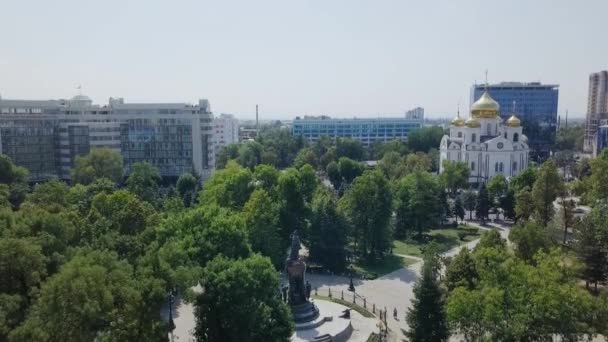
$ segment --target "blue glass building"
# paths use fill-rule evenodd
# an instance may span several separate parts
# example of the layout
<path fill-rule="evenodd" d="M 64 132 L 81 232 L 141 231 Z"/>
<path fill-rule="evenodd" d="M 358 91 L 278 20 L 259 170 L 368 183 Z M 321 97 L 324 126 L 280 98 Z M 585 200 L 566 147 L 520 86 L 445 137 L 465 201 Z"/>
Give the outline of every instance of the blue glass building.
<path fill-rule="evenodd" d="M 542 84 L 538 82 L 525 83 L 515 82 L 503 82 L 498 84 L 492 84 L 487 86 L 489 93 L 500 105 L 500 115 L 502 119 L 506 119 L 515 113 L 521 120 L 521 124 L 524 128 L 523 132 L 529 139 L 532 156 L 543 158 L 547 156 L 553 145 L 557 126 L 557 117 L 559 86 L 552 84 Z M 486 84 L 474 84 L 471 90 L 471 103 L 475 102 L 482 95 Z"/>
<path fill-rule="evenodd" d="M 409 132 L 421 128 L 423 124 L 423 117 L 421 115 L 407 118 L 401 118 L 335 119 L 326 116 L 316 117 L 297 117 L 293 122 L 292 132 L 294 136 L 302 136 L 310 142 L 314 142 L 324 135 L 334 139 L 338 137 L 355 139 L 361 142 L 363 146 L 369 146 L 376 141 L 406 140 Z"/>

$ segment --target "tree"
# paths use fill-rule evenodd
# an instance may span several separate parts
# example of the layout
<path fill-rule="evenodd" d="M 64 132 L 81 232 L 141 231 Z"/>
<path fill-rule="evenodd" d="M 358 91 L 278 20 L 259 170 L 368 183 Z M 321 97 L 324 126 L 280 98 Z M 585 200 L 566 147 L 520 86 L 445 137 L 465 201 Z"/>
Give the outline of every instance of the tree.
<path fill-rule="evenodd" d="M 535 165 L 531 165 L 525 169 L 517 175 L 511 180 L 510 184 L 516 193 L 527 187 L 532 190 L 537 177 L 537 169 Z"/>
<path fill-rule="evenodd" d="M 350 224 L 353 230 L 356 248 L 361 256 L 372 260 L 381 256 L 389 249 L 391 242 L 391 232 L 389 223 L 392 212 L 392 197 L 388 182 L 380 171 L 376 170 L 374 171 L 365 171 L 362 176 L 357 177 L 340 201 L 346 217 L 350 219 Z"/>
<path fill-rule="evenodd" d="M 506 178 L 502 175 L 499 174 L 490 179 L 488 183 L 487 189 L 490 200 L 492 206 L 496 208 L 500 206 L 500 198 L 506 194 L 508 188 L 508 184 Z"/>
<path fill-rule="evenodd" d="M 262 155 L 264 150 L 263 146 L 259 143 L 254 141 L 250 141 L 240 145 L 238 152 L 238 163 L 243 167 L 247 168 L 252 171 L 255 166 L 262 163 Z"/>
<path fill-rule="evenodd" d="M 261 189 L 254 191 L 243 209 L 244 218 L 248 231 L 249 240 L 251 244 L 252 250 L 270 258 L 273 264 L 277 269 L 281 269 L 285 258 L 281 237 L 281 229 L 279 226 L 279 209 L 270 196 L 265 190 Z"/>
<path fill-rule="evenodd" d="M 389 151 L 383 155 L 382 159 L 378 163 L 378 168 L 383 171 L 383 172 L 388 179 L 393 180 L 398 179 L 405 175 L 405 168 L 403 163 L 403 159 L 399 153 L 393 151 Z"/>
<path fill-rule="evenodd" d="M 415 153 L 411 153 L 406 156 L 404 162 L 404 169 L 405 174 L 410 173 L 417 171 L 430 171 L 431 169 L 432 162 L 428 155 L 422 152 L 417 152 Z"/>
<path fill-rule="evenodd" d="M 515 203 L 515 194 L 513 189 L 509 188 L 504 195 L 499 198 L 499 204 L 503 212 L 503 217 L 513 220 L 516 218 Z"/>
<path fill-rule="evenodd" d="M 221 169 L 225 168 L 229 161 L 238 158 L 239 154 L 239 144 L 231 144 L 221 148 L 219 152 L 216 157 L 216 169 Z"/>
<path fill-rule="evenodd" d="M 187 172 L 179 176 L 176 185 L 176 189 L 182 200 L 185 207 L 189 207 L 192 203 L 195 198 L 195 194 L 198 184 L 198 180 L 191 173 Z"/>
<path fill-rule="evenodd" d="M 336 138 L 336 157 L 339 158 L 345 157 L 354 160 L 358 161 L 362 160 L 363 156 L 363 148 L 361 144 L 358 140 L 347 138 Z"/>
<path fill-rule="evenodd" d="M 447 268 L 445 278 L 445 284 L 449 292 L 460 286 L 470 289 L 475 288 L 479 277 L 474 260 L 468 248 L 464 247 L 460 251 L 452 260 Z"/>
<path fill-rule="evenodd" d="M 217 171 L 206 181 L 200 194 L 199 203 L 204 205 L 215 204 L 224 207 L 236 209 L 240 209 L 247 201 L 253 189 L 252 174 L 250 170 L 242 167 L 233 162 L 229 162 L 225 169 Z"/>
<path fill-rule="evenodd" d="M 347 226 L 346 219 L 341 211 L 337 208 L 337 200 L 334 194 L 328 191 L 323 188 L 319 188 L 315 194 L 312 203 L 312 209 L 310 226 L 310 246 L 309 250 L 311 259 L 320 263 L 334 272 L 340 272 L 345 269 L 346 261 Z"/>
<path fill-rule="evenodd" d="M 595 201 L 608 199 L 608 149 L 604 149 L 597 157 L 592 159 L 589 163 L 591 168 L 591 174 L 589 177 L 589 182 L 591 189 L 590 198 Z"/>
<path fill-rule="evenodd" d="M 94 148 L 86 156 L 76 156 L 75 165 L 72 171 L 72 179 L 75 183 L 88 184 L 92 183 L 96 178 L 107 178 L 118 184 L 122 180 L 123 174 L 123 160 L 120 153 L 108 148 Z"/>
<path fill-rule="evenodd" d="M 317 157 L 316 156 L 312 148 L 305 148 L 301 150 L 300 150 L 296 156 L 293 162 L 293 167 L 298 168 L 302 167 L 306 164 L 308 164 L 314 167 L 316 167 L 318 163 Z"/>
<path fill-rule="evenodd" d="M 530 218 L 534 211 L 534 203 L 531 191 L 528 187 L 524 187 L 524 188 L 518 191 L 515 196 L 515 212 L 516 218 L 515 216 L 516 223 L 522 220 L 526 221 Z"/>
<path fill-rule="evenodd" d="M 8 333 L 14 329 L 25 319 L 27 311 L 31 302 L 35 300 L 38 288 L 45 277 L 47 273 L 46 268 L 46 259 L 42 252 L 41 247 L 28 239 L 4 238 L 0 238 L 0 298 L 2 301 L 0 305 L 0 340 L 6 341 Z"/>
<path fill-rule="evenodd" d="M 290 311 L 286 304 L 282 301 L 277 293 L 279 286 L 279 278 L 269 259 L 255 255 L 249 258 L 240 260 L 230 260 L 223 257 L 219 257 L 210 262 L 204 270 L 201 285 L 205 290 L 198 295 L 195 301 L 195 316 L 196 322 L 195 335 L 198 341 L 289 341 L 294 329 Z"/>
<path fill-rule="evenodd" d="M 440 188 L 436 178 L 427 172 L 423 172 L 417 171 L 405 177 L 398 183 L 395 198 L 396 214 L 395 231 L 397 237 L 402 238 L 407 237 L 407 230 L 411 229 L 417 232 L 418 236 L 421 236 L 423 232 L 438 223 L 441 215 Z"/>
<path fill-rule="evenodd" d="M 465 210 L 463 204 L 462 196 L 457 196 L 454 202 L 453 210 L 453 214 L 456 218 L 457 224 L 458 222 L 458 217 L 461 221 L 464 220 L 465 214 Z"/>
<path fill-rule="evenodd" d="M 0 154 L 0 183 L 5 184 L 10 184 L 14 183 L 25 182 L 29 173 L 29 171 L 23 167 L 15 165 L 9 157 L 3 154 Z"/>
<path fill-rule="evenodd" d="M 406 317 L 409 329 L 405 334 L 410 341 L 422 342 L 427 341 L 447 341 L 450 335 L 444 308 L 444 300 L 443 295 L 434 271 L 435 267 L 428 257 L 425 260 L 421 276 L 416 283 L 413 290 L 414 296 Z"/>
<path fill-rule="evenodd" d="M 563 190 L 563 179 L 558 175 L 557 169 L 553 161 L 549 160 L 544 163 L 538 170 L 537 178 L 532 189 L 532 196 L 536 214 L 543 227 L 546 227 L 554 213 L 554 201 Z"/>
<path fill-rule="evenodd" d="M 603 203 L 592 209 L 590 213 L 577 223 L 575 229 L 575 250 L 578 257 L 583 263 L 582 278 L 585 279 L 588 288 L 590 282 L 594 285 L 597 293 L 597 283 L 604 282 L 608 279 L 608 226 L 605 222 L 608 222 L 608 205 Z"/>
<path fill-rule="evenodd" d="M 336 190 L 340 188 L 342 183 L 342 177 L 339 170 L 338 165 L 335 161 L 331 161 L 327 166 L 326 171 L 329 180 L 333 186 Z"/>
<path fill-rule="evenodd" d="M 491 248 L 484 248 L 474 252 L 479 275 L 478 287 L 471 289 L 459 286 L 449 293 L 446 307 L 448 322 L 469 341 L 491 340 L 496 341 L 549 341 L 557 337 L 561 340 L 576 340 L 585 334 L 603 331 L 606 323 L 597 317 L 605 313 L 605 300 L 592 297 L 584 290 L 577 287 L 574 268 L 565 261 L 566 257 L 557 250 L 553 250 L 549 253 L 537 253 L 535 265 L 529 264 L 514 256 Z"/>
<path fill-rule="evenodd" d="M 472 214 L 477 202 L 477 197 L 476 193 L 471 190 L 469 190 L 464 192 L 462 196 L 463 200 L 464 208 L 469 211 L 469 220 L 472 220 Z"/>
<path fill-rule="evenodd" d="M 568 200 L 562 196 L 560 202 L 560 208 L 558 209 L 558 213 L 554 216 L 553 221 L 554 228 L 558 229 L 563 231 L 562 242 L 565 245 L 567 241 L 568 234 L 568 230 L 574 226 L 576 220 L 574 211 L 576 207 L 576 204 L 573 199 Z"/>
<path fill-rule="evenodd" d="M 14 208 L 18 208 L 24 200 L 29 189 L 27 182 L 29 171 L 23 167 L 15 165 L 8 156 L 0 154 L 0 184 L 6 184 L 9 189 L 9 194 L 8 199 Z"/>
<path fill-rule="evenodd" d="M 513 242 L 516 255 L 527 262 L 534 263 L 534 257 L 538 251 L 542 251 L 547 252 L 551 246 L 551 241 L 545 230 L 535 222 L 527 222 L 524 224 L 515 226 L 509 233 L 509 240 Z"/>
<path fill-rule="evenodd" d="M 316 183 L 313 170 L 311 178 L 311 169 L 304 173 L 294 168 L 290 168 L 280 173 L 278 181 L 277 194 L 280 205 L 280 226 L 282 229 L 281 236 L 284 246 L 288 246 L 290 234 L 295 230 L 299 231 L 303 239 L 307 239 L 307 220 L 310 214 L 310 208 L 307 201 L 312 197 Z"/>
<path fill-rule="evenodd" d="M 443 184 L 448 190 L 451 196 L 455 196 L 458 189 L 466 187 L 468 184 L 469 173 L 470 171 L 468 167 L 467 163 L 461 162 L 456 162 L 448 160 L 445 160 L 443 164 L 443 170 L 441 174 L 440 173 L 440 178 Z"/>
<path fill-rule="evenodd" d="M 482 184 L 477 196 L 477 200 L 475 209 L 477 218 L 482 220 L 482 223 L 485 224 L 485 222 L 488 217 L 490 206 L 490 200 L 486 189 L 485 184 Z"/>
<path fill-rule="evenodd" d="M 63 210 L 68 206 L 67 199 L 69 188 L 65 183 L 56 179 L 53 179 L 46 182 L 35 185 L 32 193 L 28 194 L 24 203 L 23 204 L 24 207 L 35 208 L 33 207 L 43 208 L 51 212 L 57 213 Z"/>
<path fill-rule="evenodd" d="M 408 134 L 408 146 L 411 151 L 416 152 L 428 152 L 432 148 L 438 148 L 440 144 L 442 138 L 445 133 L 442 127 L 436 126 L 430 127 L 425 127 L 413 131 Z"/>
<path fill-rule="evenodd" d="M 481 236 L 479 243 L 475 246 L 475 251 L 485 248 L 490 248 L 495 249 L 499 251 L 506 251 L 506 242 L 501 236 L 497 229 L 491 229 L 491 230 L 484 232 Z"/>
<path fill-rule="evenodd" d="M 17 341 L 35 340 L 40 341 L 69 341 L 154 340 L 159 341 L 166 332 L 157 328 L 162 325 L 138 320 L 141 316 L 140 310 L 145 310 L 150 303 L 144 303 L 133 275 L 133 270 L 127 262 L 119 260 L 116 254 L 105 251 L 89 251 L 80 253 L 63 266 L 59 272 L 44 283 L 40 291 L 40 296 L 29 315 L 27 321 L 11 334 L 11 339 Z M 157 323 L 161 319 L 157 316 Z"/>
<path fill-rule="evenodd" d="M 266 165 L 262 164 L 255 167 L 253 175 L 253 178 L 256 184 L 256 186 L 265 190 L 270 193 L 277 184 L 279 176 L 279 171 L 274 167 L 270 165 Z"/>
<path fill-rule="evenodd" d="M 130 174 L 126 182 L 128 190 L 137 196 L 142 200 L 152 204 L 157 204 L 159 195 L 158 190 L 158 184 L 161 180 L 159 169 L 146 162 L 140 162 L 132 164 Z"/>
<path fill-rule="evenodd" d="M 341 177 L 346 184 L 351 184 L 355 178 L 360 176 L 364 172 L 364 168 L 362 164 L 356 161 L 346 157 L 341 157 L 338 161 L 338 169 Z"/>

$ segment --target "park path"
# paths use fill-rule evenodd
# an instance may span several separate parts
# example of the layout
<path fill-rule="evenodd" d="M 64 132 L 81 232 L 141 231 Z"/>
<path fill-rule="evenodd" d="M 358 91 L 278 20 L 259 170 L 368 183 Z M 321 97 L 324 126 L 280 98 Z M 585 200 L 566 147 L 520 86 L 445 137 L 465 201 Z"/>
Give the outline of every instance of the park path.
<path fill-rule="evenodd" d="M 421 257 L 402 254 L 395 254 L 399 256 L 411 258 L 417 260 L 413 265 L 395 271 L 373 280 L 353 280 L 356 291 L 356 303 L 362 305 L 364 297 L 369 310 L 375 304 L 377 309 L 388 310 L 388 325 L 391 332 L 389 341 L 401 341 L 404 337 L 401 331 L 408 328 L 404 317 L 411 304 L 413 297 L 413 287 L 420 274 L 422 263 Z M 334 297 L 339 298 L 344 294 L 344 300 L 353 301 L 353 293 L 348 291 L 349 278 L 340 276 L 307 274 L 307 279 L 320 295 L 327 296 L 330 288 Z M 508 239 L 509 227 L 489 222 L 486 227 L 474 222 L 467 222 L 467 225 L 486 230 L 496 228 L 504 239 Z M 447 256 L 455 256 L 464 246 L 472 250 L 480 240 L 477 239 L 453 248 L 442 255 Z M 393 317 L 393 309 L 397 309 L 397 319 Z"/>
<path fill-rule="evenodd" d="M 306 279 L 320 295 L 327 296 L 330 287 L 334 298 L 339 298 L 343 295 L 345 300 L 353 301 L 353 295 L 357 304 L 362 306 L 365 298 L 367 308 L 371 311 L 375 304 L 376 312 L 380 309 L 387 310 L 388 314 L 387 322 L 391 333 L 388 340 L 392 342 L 405 340 L 401 329 L 408 329 L 405 320 L 405 315 L 413 297 L 413 287 L 420 274 L 422 259 L 415 256 L 397 254 L 401 256 L 418 260 L 413 264 L 395 271 L 373 280 L 364 280 L 354 279 L 355 293 L 348 291 L 350 279 L 344 276 L 313 274 L 306 274 Z M 193 330 L 195 325 L 193 304 L 184 302 L 177 298 L 173 308 L 174 318 L 176 328 L 170 336 L 170 342 L 187 342 L 194 341 Z M 503 238 L 507 239 L 510 228 L 496 224 L 490 224 L 483 226 L 473 222 L 467 222 L 468 225 L 484 229 L 497 228 Z M 445 256 L 454 256 L 465 246 L 470 249 L 474 248 L 480 239 L 477 239 L 456 247 L 443 254 Z M 168 316 L 168 308 L 163 308 L 163 316 Z M 393 309 L 397 309 L 397 318 L 393 317 Z"/>

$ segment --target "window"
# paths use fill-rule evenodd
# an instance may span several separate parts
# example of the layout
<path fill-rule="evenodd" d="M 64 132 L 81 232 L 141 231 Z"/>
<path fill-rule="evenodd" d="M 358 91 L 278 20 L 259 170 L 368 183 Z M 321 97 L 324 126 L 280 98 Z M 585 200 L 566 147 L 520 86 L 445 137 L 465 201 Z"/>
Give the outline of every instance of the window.
<path fill-rule="evenodd" d="M 474 171 L 475 171 L 475 162 L 471 162 L 471 170 Z"/>
<path fill-rule="evenodd" d="M 501 173 L 504 172 L 504 165 L 501 161 L 499 165 L 499 170 Z"/>
<path fill-rule="evenodd" d="M 519 133 L 514 133 L 513 136 L 513 140 L 514 142 L 518 142 L 519 135 L 517 134 Z"/>
<path fill-rule="evenodd" d="M 495 172 L 498 172 L 499 170 L 499 165 L 497 161 L 495 164 Z"/>
<path fill-rule="evenodd" d="M 507 136 L 507 132 L 504 132 L 504 138 L 507 139 L 508 135 Z"/>
<path fill-rule="evenodd" d="M 498 144 L 497 142 L 497 147 L 498 149 L 502 149 L 504 146 L 505 145 L 501 142 L 499 142 Z"/>
<path fill-rule="evenodd" d="M 474 144 L 476 141 L 476 134 L 474 133 L 473 132 L 471 136 L 471 140 Z"/>
<path fill-rule="evenodd" d="M 459 137 L 457 138 L 462 138 L 462 132 L 458 132 L 457 136 Z"/>
<path fill-rule="evenodd" d="M 487 125 L 487 135 L 491 135 L 491 125 L 489 122 Z"/>
<path fill-rule="evenodd" d="M 515 172 L 517 171 L 517 162 L 514 161 L 512 167 L 512 171 Z"/>

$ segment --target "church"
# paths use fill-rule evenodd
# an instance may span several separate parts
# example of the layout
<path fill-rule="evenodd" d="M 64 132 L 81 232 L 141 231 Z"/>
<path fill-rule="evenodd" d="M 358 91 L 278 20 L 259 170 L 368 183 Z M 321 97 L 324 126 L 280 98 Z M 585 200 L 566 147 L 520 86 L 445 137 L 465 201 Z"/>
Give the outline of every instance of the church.
<path fill-rule="evenodd" d="M 522 134 L 521 121 L 513 114 L 510 118 L 503 122 L 500 116 L 500 106 L 490 95 L 486 89 L 482 96 L 472 104 L 469 117 L 466 121 L 460 117 L 460 112 L 451 122 L 448 135 L 443 136 L 440 146 L 440 172 L 443 172 L 443 163 L 447 160 L 466 163 L 470 171 L 469 183 L 478 184 L 485 183 L 494 176 L 501 174 L 508 178 L 515 176 L 528 167 L 529 159 L 529 149 L 527 137 Z"/>

